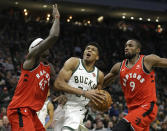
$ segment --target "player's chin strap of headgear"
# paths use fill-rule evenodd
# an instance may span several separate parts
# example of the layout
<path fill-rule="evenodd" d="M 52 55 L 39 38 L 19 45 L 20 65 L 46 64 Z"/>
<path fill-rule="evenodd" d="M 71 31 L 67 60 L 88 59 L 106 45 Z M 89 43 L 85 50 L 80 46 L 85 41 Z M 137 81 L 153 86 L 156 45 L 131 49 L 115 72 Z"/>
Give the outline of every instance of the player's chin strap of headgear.
<path fill-rule="evenodd" d="M 43 39 L 42 38 L 38 38 L 34 40 L 29 47 L 29 50 L 27 51 L 31 52 L 34 47 L 38 46 L 41 41 L 43 41 Z"/>

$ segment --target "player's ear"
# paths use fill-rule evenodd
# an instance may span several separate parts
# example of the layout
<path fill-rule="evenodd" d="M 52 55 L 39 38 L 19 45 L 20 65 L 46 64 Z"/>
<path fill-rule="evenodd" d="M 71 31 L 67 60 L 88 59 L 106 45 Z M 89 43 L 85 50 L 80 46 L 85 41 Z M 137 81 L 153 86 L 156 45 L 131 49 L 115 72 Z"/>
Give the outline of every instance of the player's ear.
<path fill-rule="evenodd" d="M 96 59 L 96 61 L 99 60 L 99 56 L 97 54 Z"/>
<path fill-rule="evenodd" d="M 140 53 L 141 50 L 139 49 L 141 48 L 137 48 L 136 51 L 138 53 Z"/>

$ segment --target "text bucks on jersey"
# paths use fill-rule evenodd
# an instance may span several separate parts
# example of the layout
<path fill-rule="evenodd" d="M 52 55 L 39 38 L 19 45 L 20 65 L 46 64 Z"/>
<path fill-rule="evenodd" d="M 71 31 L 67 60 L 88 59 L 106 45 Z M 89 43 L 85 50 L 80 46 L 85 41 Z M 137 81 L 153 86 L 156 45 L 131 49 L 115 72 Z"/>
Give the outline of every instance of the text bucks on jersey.
<path fill-rule="evenodd" d="M 93 71 L 89 72 L 86 69 L 83 64 L 83 60 L 82 62 L 81 58 L 78 66 L 74 72 L 73 73 L 68 83 L 71 86 L 75 88 L 79 88 L 83 90 L 88 90 L 95 89 L 97 87 L 98 75 L 98 68 L 94 67 Z M 85 106 L 86 105 L 89 103 L 89 99 L 86 98 L 82 96 L 78 95 L 70 94 L 66 94 L 66 95 L 68 99 L 67 105 L 68 104 L 76 104 L 74 103 L 78 104 L 78 102 L 82 102 L 80 103 Z"/>

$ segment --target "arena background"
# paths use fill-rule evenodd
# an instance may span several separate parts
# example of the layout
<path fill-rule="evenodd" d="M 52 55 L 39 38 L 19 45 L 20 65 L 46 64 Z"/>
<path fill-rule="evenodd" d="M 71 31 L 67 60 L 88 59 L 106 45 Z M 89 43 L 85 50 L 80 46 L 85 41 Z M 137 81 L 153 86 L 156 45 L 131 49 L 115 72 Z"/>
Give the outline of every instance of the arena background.
<path fill-rule="evenodd" d="M 135 38 L 141 41 L 143 47 L 142 54 L 149 54 L 154 53 L 162 57 L 167 57 L 167 0 L 61 0 L 57 1 L 53 0 L 1 0 L 0 3 L 0 109 L 0 131 L 3 126 L 8 131 L 10 131 L 10 126 L 6 116 L 6 109 L 12 98 L 20 73 L 20 66 L 26 55 L 28 47 L 27 41 L 35 36 L 39 36 L 45 38 L 47 35 L 51 26 L 52 18 L 51 19 L 52 4 L 57 3 L 58 5 L 61 17 L 61 33 L 58 41 L 52 49 L 51 52 L 50 62 L 54 64 L 56 72 L 57 74 L 65 61 L 72 56 L 82 57 L 82 52 L 88 41 L 96 41 L 101 45 L 103 52 L 101 58 L 96 65 L 106 74 L 109 71 L 113 64 L 119 61 L 122 61 L 124 57 L 124 43 L 131 38 Z M 112 86 L 107 88 L 111 95 L 114 102 L 109 111 L 104 113 L 94 112 L 90 112 L 88 117 L 91 121 L 92 129 L 95 125 L 99 127 L 105 127 L 100 131 L 111 131 L 113 125 L 127 113 L 126 103 L 125 103 L 118 78 L 116 82 Z M 155 69 L 156 73 L 156 84 L 159 109 L 157 119 L 152 123 L 150 131 L 167 131 L 167 69 Z M 53 91 L 50 99 L 53 99 L 57 94 Z M 86 127 L 90 126 L 90 121 L 85 121 Z M 57 103 L 54 103 L 56 109 Z"/>

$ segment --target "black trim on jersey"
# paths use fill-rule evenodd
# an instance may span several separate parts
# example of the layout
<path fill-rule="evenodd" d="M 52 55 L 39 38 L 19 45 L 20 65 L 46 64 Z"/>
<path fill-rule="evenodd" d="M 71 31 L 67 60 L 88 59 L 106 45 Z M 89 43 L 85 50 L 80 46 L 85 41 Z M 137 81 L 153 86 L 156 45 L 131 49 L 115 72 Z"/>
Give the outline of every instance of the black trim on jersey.
<path fill-rule="evenodd" d="M 144 117 L 150 114 L 153 110 L 155 102 L 151 102 L 150 104 L 150 108 L 144 113 L 143 114 L 142 116 Z"/>
<path fill-rule="evenodd" d="M 144 63 L 144 59 L 145 55 L 142 59 L 142 63 L 143 71 L 148 74 L 151 72 L 145 67 Z"/>
<path fill-rule="evenodd" d="M 49 66 L 50 64 L 46 61 L 42 62 L 41 63 L 45 66 Z"/>
<path fill-rule="evenodd" d="M 120 71 L 121 71 L 123 63 L 123 60 L 120 65 Z"/>
<path fill-rule="evenodd" d="M 34 67 L 31 69 L 27 71 L 31 71 L 31 72 L 35 70 L 37 68 L 39 68 L 37 67 L 41 64 L 39 62 L 38 64 L 36 63 Z"/>
<path fill-rule="evenodd" d="M 71 131 L 75 131 L 75 130 L 68 126 L 62 126 L 64 127 L 60 130 L 63 131 L 63 129 L 69 129 Z"/>
<path fill-rule="evenodd" d="M 126 59 L 125 63 L 125 67 L 129 68 L 127 69 L 132 69 L 140 59 L 141 55 L 140 57 L 140 54 L 134 65 L 130 68 L 127 66 L 128 59 Z"/>
<path fill-rule="evenodd" d="M 27 82 L 29 80 L 25 79 L 24 78 L 24 82 Z"/>
<path fill-rule="evenodd" d="M 31 69 L 25 69 L 24 70 L 23 65 L 22 63 L 22 68 L 23 70 L 32 72 L 34 70 L 40 65 L 40 63 L 36 63 Z"/>
<path fill-rule="evenodd" d="M 25 74 L 24 77 L 29 77 L 29 75 L 27 74 Z"/>
<path fill-rule="evenodd" d="M 20 111 L 20 108 L 18 108 L 17 111 L 19 118 L 19 127 L 23 127 L 23 122 L 22 115 Z"/>

